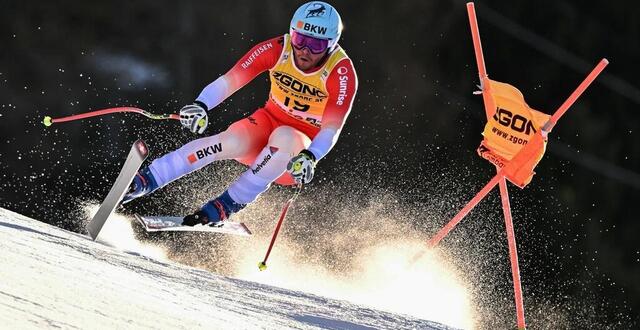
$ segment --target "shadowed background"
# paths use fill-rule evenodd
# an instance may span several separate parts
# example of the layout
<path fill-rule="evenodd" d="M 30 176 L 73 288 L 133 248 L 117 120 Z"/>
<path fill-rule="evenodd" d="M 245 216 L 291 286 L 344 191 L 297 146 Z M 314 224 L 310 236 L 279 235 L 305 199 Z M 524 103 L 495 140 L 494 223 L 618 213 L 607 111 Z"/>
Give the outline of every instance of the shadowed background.
<path fill-rule="evenodd" d="M 152 121 L 137 115 L 114 115 L 45 127 L 40 123 L 44 115 L 58 117 L 114 106 L 135 106 L 157 113 L 172 113 L 193 100 L 204 86 L 225 72 L 255 43 L 288 31 L 289 18 L 301 2 L 285 1 L 220 3 L 212 1 L 121 1 L 61 2 L 4 1 L 0 13 L 0 176 L 0 206 L 80 233 L 83 227 L 76 220 L 81 201 L 99 201 L 106 195 L 132 142 L 141 137 L 149 144 L 153 159 L 196 138 L 174 122 Z M 640 226 L 637 215 L 640 185 L 639 88 L 637 80 L 640 51 L 640 25 L 636 3 L 608 1 L 585 6 L 573 1 L 510 2 L 478 1 L 476 7 L 489 77 L 518 86 L 531 107 L 552 114 L 602 56 L 612 62 L 563 118 L 551 134 L 548 150 L 530 186 L 523 190 L 510 186 L 528 319 L 536 321 L 554 313 L 561 314 L 567 328 L 577 324 L 623 329 L 637 321 L 640 304 Z M 305 191 L 290 223 L 298 238 L 305 239 L 305 227 L 325 228 L 337 214 L 361 213 L 360 205 L 382 200 L 393 220 L 410 223 L 428 236 L 446 222 L 494 174 L 494 168 L 475 154 L 485 120 L 481 97 L 472 95 L 478 80 L 464 1 L 435 1 L 373 2 L 340 1 L 334 3 L 346 24 L 341 43 L 354 62 L 360 83 L 352 113 L 336 147 L 319 165 L 316 179 Z M 451 248 L 461 267 L 473 274 L 493 269 L 476 284 L 480 295 L 495 290 L 501 293 L 491 297 L 499 316 L 483 323 L 486 327 L 515 324 L 504 227 L 496 190 L 442 244 Z M 132 206 L 150 212 L 188 212 L 219 193 L 242 169 L 231 162 L 222 162 L 184 179 L 155 197 Z M 265 103 L 268 91 L 267 75 L 260 76 L 210 113 L 210 127 L 205 134 L 213 134 Z M 273 218 L 290 191 L 278 187 L 261 198 Z M 379 219 L 374 218 L 353 222 L 353 226 L 376 227 Z M 271 231 L 270 221 L 258 230 Z"/>

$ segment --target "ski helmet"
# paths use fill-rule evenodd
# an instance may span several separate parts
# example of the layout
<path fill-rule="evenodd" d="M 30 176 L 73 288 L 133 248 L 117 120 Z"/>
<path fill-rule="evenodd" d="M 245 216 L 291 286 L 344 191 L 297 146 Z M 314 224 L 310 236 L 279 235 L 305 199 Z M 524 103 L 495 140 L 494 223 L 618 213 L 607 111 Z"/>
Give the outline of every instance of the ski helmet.
<path fill-rule="evenodd" d="M 321 1 L 313 1 L 304 4 L 297 9 L 292 18 L 290 25 L 290 33 L 297 32 L 315 38 L 329 40 L 328 48 L 331 52 L 335 47 L 340 37 L 343 27 L 340 16 L 335 8 L 329 4 Z"/>

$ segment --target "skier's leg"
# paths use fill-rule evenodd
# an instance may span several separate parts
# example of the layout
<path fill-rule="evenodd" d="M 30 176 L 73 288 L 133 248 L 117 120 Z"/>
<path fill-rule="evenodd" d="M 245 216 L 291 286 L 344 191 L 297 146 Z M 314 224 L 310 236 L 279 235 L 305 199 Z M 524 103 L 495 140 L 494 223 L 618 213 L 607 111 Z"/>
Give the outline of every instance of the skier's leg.
<path fill-rule="evenodd" d="M 267 190 L 272 182 L 279 178 L 286 171 L 286 167 L 290 159 L 309 146 L 311 142 L 309 138 L 303 133 L 290 126 L 280 126 L 274 130 L 269 139 L 268 145 L 264 148 L 250 168 L 239 177 L 228 189 L 231 197 L 238 203 L 246 204 L 254 201 L 258 195 Z"/>
<path fill-rule="evenodd" d="M 146 168 L 141 169 L 134 179 L 130 191 L 122 201 L 126 203 L 131 200 L 148 194 L 187 174 L 203 167 L 216 160 L 233 159 L 253 154 L 267 143 L 269 135 L 272 129 L 272 124 L 269 118 L 261 110 L 233 124 L 225 131 L 213 136 L 202 138 L 191 142 L 174 151 L 167 154 L 155 160 Z"/>
<path fill-rule="evenodd" d="M 205 222 L 217 222 L 225 219 L 233 213 L 237 212 L 256 199 L 260 194 L 268 189 L 271 184 L 286 171 L 286 166 L 291 158 L 310 145 L 311 141 L 305 134 L 289 126 L 280 126 L 273 131 L 269 138 L 268 144 L 264 147 L 250 168 L 245 172 L 220 196 L 204 205 L 201 211 L 195 213 L 199 219 L 206 217 Z"/>
<path fill-rule="evenodd" d="M 243 156 L 260 145 L 264 145 L 270 131 L 270 127 L 258 130 L 254 129 L 250 130 L 248 119 L 246 118 L 233 124 L 225 131 L 213 136 L 199 139 L 191 142 L 183 146 L 175 151 L 153 161 L 149 167 L 159 186 L 163 186 L 174 180 L 203 167 L 215 161 L 238 158 Z"/>

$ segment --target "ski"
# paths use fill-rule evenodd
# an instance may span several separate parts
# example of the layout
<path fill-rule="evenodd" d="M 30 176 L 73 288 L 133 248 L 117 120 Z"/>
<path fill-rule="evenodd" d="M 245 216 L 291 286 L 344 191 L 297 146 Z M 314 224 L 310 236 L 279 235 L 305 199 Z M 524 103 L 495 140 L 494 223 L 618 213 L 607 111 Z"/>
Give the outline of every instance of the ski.
<path fill-rule="evenodd" d="M 85 227 L 94 241 L 97 237 L 108 218 L 121 201 L 136 173 L 148 155 L 148 149 L 144 141 L 138 140 L 133 145 L 119 174 L 111 189 L 91 221 L 91 222 Z"/>
<path fill-rule="evenodd" d="M 143 216 L 136 214 L 135 218 L 140 222 L 147 232 L 170 231 L 197 232 L 209 232 L 245 236 L 252 236 L 251 232 L 245 224 L 240 222 L 224 221 L 218 226 L 205 225 L 185 226 L 182 225 L 183 217 L 173 216 Z"/>

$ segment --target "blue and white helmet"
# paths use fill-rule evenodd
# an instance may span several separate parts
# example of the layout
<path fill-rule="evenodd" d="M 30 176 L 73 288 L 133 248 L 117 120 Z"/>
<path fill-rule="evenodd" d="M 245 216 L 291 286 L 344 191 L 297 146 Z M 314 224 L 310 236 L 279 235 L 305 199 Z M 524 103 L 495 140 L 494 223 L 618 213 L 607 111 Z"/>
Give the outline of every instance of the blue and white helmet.
<path fill-rule="evenodd" d="M 328 47 L 329 51 L 333 51 L 339 40 L 343 27 L 340 15 L 334 7 L 327 3 L 320 1 L 313 1 L 304 4 L 295 11 L 290 24 L 290 32 L 295 31 L 302 34 L 316 38 L 329 40 Z"/>

